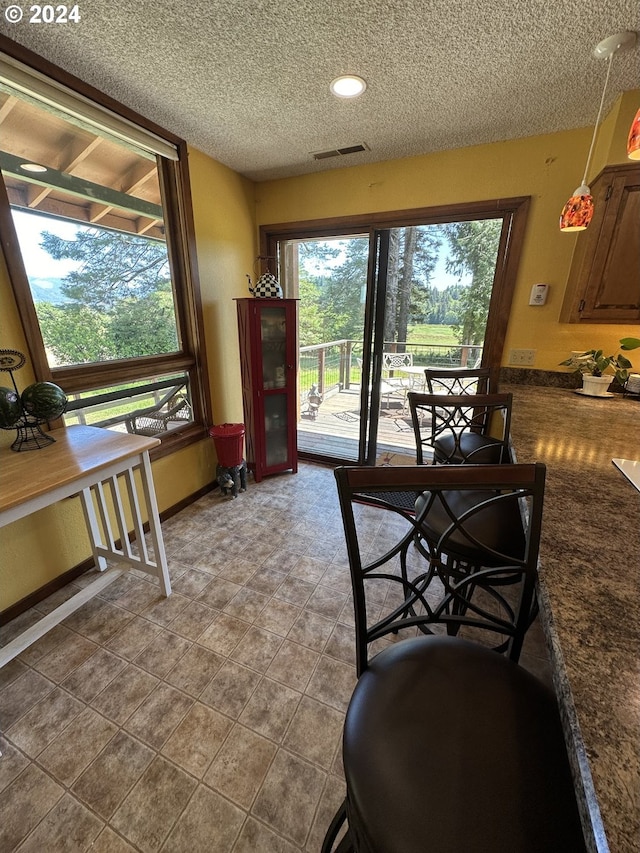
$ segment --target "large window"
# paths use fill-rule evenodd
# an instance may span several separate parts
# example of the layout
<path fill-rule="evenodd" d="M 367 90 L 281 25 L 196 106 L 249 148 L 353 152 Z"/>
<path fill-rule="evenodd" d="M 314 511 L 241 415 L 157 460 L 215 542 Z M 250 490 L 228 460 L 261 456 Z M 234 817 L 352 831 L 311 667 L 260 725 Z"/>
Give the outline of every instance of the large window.
<path fill-rule="evenodd" d="M 37 377 L 58 383 L 72 399 L 66 419 L 159 436 L 170 446 L 202 434 L 202 427 L 210 421 L 205 385 L 199 297 L 190 248 L 193 243 L 184 144 L 127 115 L 121 115 L 86 97 L 86 87 L 62 74 L 60 81 L 47 78 L 10 55 L 0 54 L 0 218 L 6 259 Z"/>

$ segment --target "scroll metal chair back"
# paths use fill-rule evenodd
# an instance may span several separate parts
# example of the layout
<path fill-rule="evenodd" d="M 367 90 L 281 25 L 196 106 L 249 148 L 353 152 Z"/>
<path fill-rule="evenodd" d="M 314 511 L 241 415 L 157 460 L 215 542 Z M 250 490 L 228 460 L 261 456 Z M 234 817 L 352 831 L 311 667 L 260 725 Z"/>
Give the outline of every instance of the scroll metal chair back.
<path fill-rule="evenodd" d="M 493 388 L 491 378 L 492 368 L 425 368 L 426 391 L 431 394 L 452 394 L 456 395 L 497 392 L 498 388 Z"/>
<path fill-rule="evenodd" d="M 508 465 L 412 466 L 394 468 L 342 467 L 335 471 L 347 546 L 354 605 L 358 680 L 347 711 L 343 739 L 343 759 L 347 796 L 330 825 L 321 850 L 363 853 L 449 853 L 454 850 L 500 853 L 538 853 L 542 850 L 585 851 L 555 696 L 546 685 L 517 665 L 528 624 L 536 579 L 546 469 L 543 465 Z M 496 519 L 503 517 L 515 530 L 504 539 L 496 533 Z M 466 571 L 459 558 L 471 549 L 478 558 L 478 566 Z M 337 842 L 345 822 L 348 832 Z"/>
<path fill-rule="evenodd" d="M 518 661 L 534 598 L 545 478 L 544 464 L 529 465 L 417 466 L 385 467 L 340 467 L 335 470 L 348 554 L 355 611 L 357 674 L 366 670 L 371 643 L 410 628 L 431 634 L 435 625 L 473 636 L 484 629 L 485 642 L 491 634 L 493 647 Z M 368 617 L 380 611 L 381 589 L 385 590 L 386 611 L 372 625 Z M 371 537 L 374 519 L 378 522 L 379 535 Z"/>
<path fill-rule="evenodd" d="M 510 462 L 510 433 L 512 402 L 512 394 L 439 395 L 408 392 L 408 401 L 416 443 L 417 464 L 422 464 L 429 459 L 435 463 L 444 464 L 498 464 Z"/>

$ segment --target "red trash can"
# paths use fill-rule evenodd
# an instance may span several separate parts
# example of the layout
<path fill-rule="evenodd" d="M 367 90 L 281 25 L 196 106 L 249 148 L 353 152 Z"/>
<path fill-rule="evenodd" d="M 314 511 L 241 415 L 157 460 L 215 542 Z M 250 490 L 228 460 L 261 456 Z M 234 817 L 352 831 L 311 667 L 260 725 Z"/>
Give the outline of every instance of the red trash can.
<path fill-rule="evenodd" d="M 213 438 L 218 458 L 219 464 L 228 468 L 237 466 L 241 464 L 243 459 L 243 443 L 245 432 L 245 428 L 244 424 L 236 424 L 227 423 L 214 426 L 209 429 L 209 435 Z"/>

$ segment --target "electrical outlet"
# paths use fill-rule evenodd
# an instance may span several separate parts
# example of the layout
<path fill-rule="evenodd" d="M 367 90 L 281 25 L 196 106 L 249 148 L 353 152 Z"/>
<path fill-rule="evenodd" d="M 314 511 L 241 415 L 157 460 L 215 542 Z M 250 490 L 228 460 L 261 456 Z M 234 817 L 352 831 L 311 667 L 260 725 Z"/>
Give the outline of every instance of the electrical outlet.
<path fill-rule="evenodd" d="M 530 349 L 514 349 L 510 351 L 509 363 L 512 365 L 531 366 L 535 363 L 536 350 Z"/>

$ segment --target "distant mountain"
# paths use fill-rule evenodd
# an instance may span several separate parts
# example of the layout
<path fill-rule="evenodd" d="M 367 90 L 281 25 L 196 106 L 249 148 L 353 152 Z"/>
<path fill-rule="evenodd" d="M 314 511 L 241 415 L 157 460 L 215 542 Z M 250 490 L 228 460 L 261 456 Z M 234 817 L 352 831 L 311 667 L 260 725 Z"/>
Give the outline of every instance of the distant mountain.
<path fill-rule="evenodd" d="M 47 302 L 56 305 L 62 305 L 69 301 L 62 291 L 62 286 L 65 279 L 39 277 L 30 280 L 30 286 L 33 296 L 34 302 Z"/>

